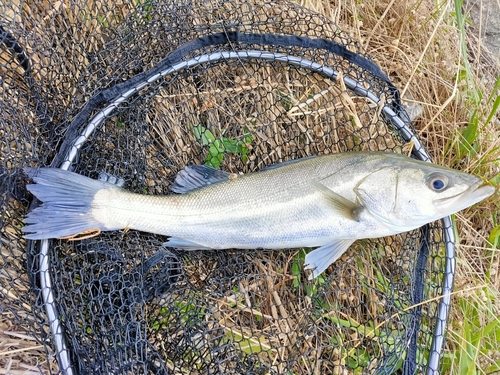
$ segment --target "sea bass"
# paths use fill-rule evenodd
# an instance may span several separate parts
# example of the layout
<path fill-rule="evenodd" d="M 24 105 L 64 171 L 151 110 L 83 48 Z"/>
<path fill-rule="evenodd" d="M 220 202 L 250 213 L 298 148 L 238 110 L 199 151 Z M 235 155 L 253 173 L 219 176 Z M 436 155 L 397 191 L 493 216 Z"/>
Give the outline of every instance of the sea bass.
<path fill-rule="evenodd" d="M 44 203 L 28 214 L 24 221 L 28 239 L 61 238 L 92 229 L 106 231 L 130 229 L 170 236 L 165 246 L 187 250 L 204 249 L 280 249 L 306 247 L 319 247 L 307 254 L 305 261 L 306 269 L 312 270 L 310 279 L 316 277 L 341 256 L 356 239 L 388 236 L 411 230 L 466 208 L 492 195 L 496 189 L 475 176 L 401 155 L 381 152 L 351 152 L 298 159 L 269 167 L 257 172 L 242 175 L 232 174 L 205 166 L 188 166 L 180 172 L 171 188 L 176 194 L 165 196 L 153 196 L 132 193 L 111 183 L 96 180 L 59 169 L 43 168 L 26 170 L 35 183 L 27 186 L 28 190 Z"/>

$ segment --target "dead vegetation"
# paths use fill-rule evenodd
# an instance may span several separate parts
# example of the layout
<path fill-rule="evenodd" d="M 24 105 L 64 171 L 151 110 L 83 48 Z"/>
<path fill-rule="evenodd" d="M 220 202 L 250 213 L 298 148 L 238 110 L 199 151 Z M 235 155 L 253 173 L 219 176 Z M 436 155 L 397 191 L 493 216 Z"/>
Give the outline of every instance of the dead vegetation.
<path fill-rule="evenodd" d="M 336 82 L 279 64 L 269 66 L 247 62 L 243 64 L 221 63 L 205 69 L 210 84 L 202 88 L 189 77 L 180 77 L 179 81 L 159 91 L 146 118 L 151 129 L 147 163 L 150 170 L 157 170 L 168 159 L 176 162 L 160 172 L 168 182 L 185 164 L 206 162 L 202 136 L 239 141 L 249 154 L 244 162 L 241 153 L 226 153 L 220 165 L 233 172 L 253 171 L 274 163 L 309 155 L 358 149 L 402 151 L 403 146 L 379 117 L 380 105 L 347 93 L 340 79 Z M 288 357 L 299 357 L 305 373 L 316 373 L 326 369 L 333 374 L 351 374 L 342 369 L 360 347 L 368 348 L 365 355 L 380 357 L 394 348 L 394 340 L 404 340 L 404 313 L 393 320 L 394 311 L 387 311 L 383 302 L 390 297 L 399 309 L 410 307 L 403 279 L 411 256 L 407 248 L 395 255 L 393 245 L 416 241 L 415 237 L 397 236 L 352 249 L 343 259 L 344 265 L 330 284 L 319 284 L 309 290 L 292 265 L 301 261 L 300 253 L 268 253 L 260 259 L 248 259 L 245 275 L 232 290 L 225 284 L 210 286 L 203 283 L 214 270 L 200 271 L 214 263 L 186 265 L 186 274 L 193 283 L 203 285 L 217 324 L 242 353 L 255 354 L 272 368 L 281 371 Z M 493 123 L 481 136 L 480 152 L 464 161 L 457 160 L 454 148 L 449 146 L 469 118 L 460 93 L 457 32 L 450 24 L 449 9 L 436 7 L 433 2 L 331 2 L 319 0 L 305 0 L 303 5 L 324 15 L 350 34 L 411 100 L 423 106 L 423 112 L 414 125 L 437 162 L 471 172 L 482 170 L 483 157 L 491 151 L 498 153 L 498 123 Z M 36 36 L 42 45 L 50 45 L 62 58 L 59 72 L 46 72 L 47 57 L 31 43 L 35 78 L 61 88 L 78 86 L 86 76 L 75 66 L 90 64 L 82 51 L 96 52 L 106 44 L 107 22 L 120 22 L 133 8 L 118 2 L 115 14 L 109 14 L 98 1 L 75 10 L 64 2 L 48 7 L 20 5 L 14 1 L 6 15 L 15 20 L 22 14 L 35 22 L 26 26 L 27 37 Z M 43 373 L 54 360 L 47 358 L 42 346 L 30 338 L 25 329 L 11 324 L 13 314 L 7 309 L 2 311 L 0 323 L 0 373 Z M 481 280 L 486 269 L 484 251 L 493 223 L 489 215 L 495 210 L 494 203 L 483 203 L 480 216 L 469 210 L 460 215 L 458 222 L 464 251 L 458 253 L 472 264 L 466 273 L 459 269 L 456 285 L 465 285 L 472 269 Z M 5 259 L 23 259 L 19 252 L 25 243 L 18 239 L 19 231 L 8 224 L 2 230 L 2 276 L 22 283 L 0 293 L 12 301 L 21 300 L 19 293 L 28 291 L 25 275 L 11 275 L 23 269 L 23 264 L 6 264 Z M 296 11 L 285 12 L 282 6 L 261 7 L 244 21 L 249 25 L 261 24 L 263 29 L 268 19 L 281 19 L 286 26 L 275 31 L 292 34 L 325 25 L 321 18 L 311 16 L 307 24 L 295 24 Z M 222 16 L 215 11 L 208 14 L 200 13 L 192 22 L 215 24 Z M 91 93 L 62 90 L 61 104 L 70 105 L 73 96 L 90 97 Z M 154 193 L 167 192 L 167 185 L 155 189 L 156 174 L 146 175 L 146 184 Z M 310 318 L 303 315 L 303 311 L 315 311 L 314 304 L 326 304 L 330 310 Z M 338 41 L 346 41 L 345 33 L 328 27 L 324 34 Z M 43 40 L 44 28 L 54 28 L 52 36 L 64 30 L 55 40 Z M 13 155 L 11 139 L 10 148 L 0 140 L 2 155 Z M 397 295 L 390 295 L 387 287 L 394 282 L 401 288 Z M 320 345 L 323 340 L 334 340 L 340 349 Z M 108 141 L 102 149 L 117 150 L 118 142 Z M 498 166 L 489 163 L 491 179 L 498 171 Z M 391 338 L 380 335 L 385 330 L 397 333 Z M 497 75 L 494 67 L 482 67 Z M 499 286 L 499 277 L 493 277 L 494 285 Z M 22 309 L 30 312 L 30 305 L 22 305 Z M 360 270 L 368 276 L 359 280 Z M 117 139 L 123 130 L 115 128 Z M 193 132 L 193 127 L 200 127 L 200 133 Z M 118 124 L 120 119 L 112 119 L 110 123 Z M 0 61 L 10 61 L 12 57 L 7 56 Z M 297 347 L 296 341 L 309 347 Z M 277 270 L 272 264 L 284 265 Z"/>

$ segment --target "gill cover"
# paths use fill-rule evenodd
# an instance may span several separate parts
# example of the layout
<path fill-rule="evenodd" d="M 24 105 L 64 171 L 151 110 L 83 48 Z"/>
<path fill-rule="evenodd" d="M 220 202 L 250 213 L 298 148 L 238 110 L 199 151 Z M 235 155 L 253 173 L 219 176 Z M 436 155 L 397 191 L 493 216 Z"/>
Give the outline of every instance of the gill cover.
<path fill-rule="evenodd" d="M 439 193 L 429 188 L 424 171 L 418 168 L 387 166 L 374 171 L 362 179 L 355 188 L 355 192 L 360 202 L 370 213 L 387 226 L 401 231 L 410 230 L 442 216 L 437 210 L 433 202 Z"/>
<path fill-rule="evenodd" d="M 392 226 L 390 219 L 391 214 L 395 207 L 397 196 L 397 173 L 389 173 L 395 170 L 388 167 L 384 167 L 369 174 L 358 183 L 354 190 L 358 198 L 362 204 L 372 215 L 376 217 L 388 226 Z"/>

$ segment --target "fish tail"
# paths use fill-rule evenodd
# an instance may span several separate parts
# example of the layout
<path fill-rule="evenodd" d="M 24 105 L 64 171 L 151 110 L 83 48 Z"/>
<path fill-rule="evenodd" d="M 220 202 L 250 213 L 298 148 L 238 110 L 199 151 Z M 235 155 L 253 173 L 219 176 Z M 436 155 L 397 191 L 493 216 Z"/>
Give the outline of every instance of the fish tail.
<path fill-rule="evenodd" d="M 22 230 L 27 233 L 24 238 L 34 240 L 72 236 L 83 232 L 95 230 L 97 233 L 102 230 L 110 230 L 115 229 L 106 227 L 103 223 L 95 219 L 92 213 L 92 202 L 96 193 L 102 189 L 108 189 L 115 186 L 109 183 L 96 180 L 71 172 L 54 168 L 26 168 L 25 172 L 36 184 L 27 185 L 27 189 L 38 199 L 44 203 L 30 212 L 24 220 L 25 225 Z"/>

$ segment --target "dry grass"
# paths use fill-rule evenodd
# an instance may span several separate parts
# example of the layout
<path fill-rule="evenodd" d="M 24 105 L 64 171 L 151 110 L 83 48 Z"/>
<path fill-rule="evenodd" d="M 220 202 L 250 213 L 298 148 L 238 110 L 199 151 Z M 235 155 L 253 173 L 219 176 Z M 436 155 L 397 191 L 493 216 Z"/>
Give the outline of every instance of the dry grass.
<path fill-rule="evenodd" d="M 370 1 L 358 2 L 341 0 L 336 3 L 325 0 L 306 0 L 302 5 L 325 15 L 351 34 L 404 92 L 423 107 L 423 114 L 415 123 L 417 130 L 437 162 L 471 172 L 487 174 L 489 180 L 498 173 L 498 165 L 493 162 L 499 158 L 500 127 L 493 121 L 481 135 L 478 153 L 457 159 L 457 136 L 469 120 L 470 103 L 463 93 L 466 89 L 460 75 L 459 31 L 453 27 L 448 7 L 436 8 L 434 2 Z M 273 80 L 265 79 L 269 74 L 256 67 L 251 79 L 243 74 L 232 74 L 240 80 L 238 92 L 230 91 L 219 92 L 214 88 L 196 96 L 190 95 L 189 84 L 183 83 L 183 94 L 173 97 L 166 93 L 155 98 L 157 106 L 148 121 L 155 124 L 159 140 L 158 147 L 167 146 L 174 158 L 180 155 L 200 155 L 200 150 L 191 149 L 193 133 L 187 129 L 169 127 L 172 122 L 164 113 L 196 113 L 197 108 L 215 106 L 218 100 L 226 101 L 225 111 L 233 104 L 232 123 L 271 122 L 282 113 L 273 112 L 275 98 L 269 93 L 281 91 L 286 99 L 287 115 L 296 118 L 299 129 L 291 127 L 281 134 L 270 128 L 267 133 L 256 131 L 263 149 L 254 151 L 253 158 L 245 167 L 237 157 L 228 161 L 228 168 L 236 171 L 253 170 L 283 160 L 281 153 L 302 156 L 324 152 L 340 139 L 346 139 L 345 149 L 352 149 L 356 124 L 370 122 L 379 108 L 364 100 L 344 95 L 327 80 L 301 76 L 296 72 L 276 74 Z M 276 271 L 256 263 L 268 277 L 254 279 L 240 285 L 238 292 L 214 300 L 221 314 L 220 325 L 226 328 L 229 335 L 241 335 L 239 340 L 247 346 L 259 346 L 266 356 L 278 359 L 293 353 L 286 353 L 286 344 L 295 338 L 290 334 L 303 324 L 298 313 L 302 304 L 312 303 L 306 298 L 297 301 L 286 295 L 295 279 L 290 275 L 275 276 Z M 457 289 L 488 280 L 497 291 L 500 286 L 500 277 L 491 271 L 498 268 L 499 258 L 487 241 L 495 222 L 491 215 L 500 208 L 497 197 L 472 210 L 468 209 L 456 217 L 462 244 L 458 251 L 459 264 L 456 281 Z M 0 319 L 0 373 L 36 373 L 48 371 L 43 348 L 17 327 L 10 324 L 11 316 L 5 312 Z M 259 315 L 275 323 L 264 330 L 257 343 L 245 338 L 245 331 L 235 331 L 249 315 Z M 218 134 L 241 139 L 244 128 L 228 129 L 227 113 L 212 111 L 208 123 L 219 124 Z M 241 118 L 237 108 L 243 102 L 254 105 L 250 91 L 258 92 L 260 97 L 269 100 L 257 103 L 254 111 L 268 117 Z M 363 147 L 378 149 L 402 147 L 395 144 L 382 123 L 374 123 L 373 127 L 385 142 Z M 353 118 L 352 128 L 338 129 L 335 119 L 339 107 L 346 108 L 347 115 Z M 498 67 L 476 64 L 476 79 L 485 73 L 498 77 Z M 452 314 L 452 327 L 465 320 L 461 309 L 454 307 Z M 361 299 L 359 295 L 346 293 L 335 298 L 348 303 Z M 448 341 L 447 354 L 456 352 L 459 341 L 453 335 Z M 267 350 L 269 340 L 278 340 L 282 345 L 282 351 Z M 478 366 L 496 358 L 499 353 L 488 353 L 484 358 L 477 358 Z M 331 122 L 328 127 L 317 125 L 314 120 L 328 115 Z M 213 72 L 214 86 L 225 78 L 226 71 Z M 77 80 L 70 64 L 62 67 L 71 79 Z M 486 92 L 491 89 L 491 82 L 475 79 Z M 43 67 L 43 57 L 34 53 L 35 63 Z M 340 353 L 333 353 L 337 366 L 344 360 Z M 313 372 L 318 363 L 309 363 L 310 358 L 304 360 Z M 103 41 L 90 40 L 96 51 Z M 191 158 L 179 162 L 179 166 L 197 161 Z M 298 148 L 298 136 L 303 133 L 307 135 Z M 371 339 L 352 336 L 353 342 Z M 262 308 L 254 309 L 255 300 L 260 301 Z M 313 138 L 320 138 L 322 142 L 308 142 Z M 338 280 L 339 284 L 348 283 L 347 278 Z M 492 307 L 498 311 L 500 306 L 497 301 Z M 377 315 L 376 307 L 371 306 L 373 316 Z M 196 116 L 186 122 L 196 124 Z M 360 137 L 370 139 L 370 131 Z M 327 101 L 331 107 L 321 106 Z M 337 334 L 330 331 L 329 338 Z M 128 12 L 125 6 L 120 11 Z M 98 28 L 98 24 L 89 27 Z"/>
<path fill-rule="evenodd" d="M 38 374 L 42 372 L 46 365 L 44 359 L 46 354 L 43 346 L 34 340 L 32 336 L 23 332 L 18 332 L 11 323 L 14 317 L 4 314 L 0 321 L 0 364 L 1 362 L 0 374 L 10 374 L 14 375 L 21 374 Z"/>
<path fill-rule="evenodd" d="M 353 2 L 328 2 L 316 0 L 305 0 L 304 5 L 329 15 L 361 40 L 366 50 L 391 77 L 401 90 L 424 108 L 423 114 L 415 123 L 417 131 L 434 157 L 435 162 L 482 175 L 488 180 L 494 179 L 500 171 L 500 122 L 497 113 L 492 120 L 478 135 L 477 151 L 460 157 L 458 144 L 466 140 L 461 135 L 464 129 L 470 122 L 474 110 L 478 108 L 477 118 L 482 125 L 491 113 L 492 103 L 485 103 L 491 92 L 494 98 L 498 93 L 492 92 L 495 82 L 500 75 L 500 68 L 489 54 L 481 49 L 480 39 L 468 28 L 465 37 L 470 57 L 475 56 L 473 69 L 467 72 L 461 62 L 460 41 L 462 34 L 455 24 L 452 5 L 443 2 L 439 9 L 433 2 L 389 1 L 365 1 L 361 4 Z M 484 286 L 481 291 L 474 290 L 463 293 L 454 299 L 450 320 L 450 332 L 445 351 L 446 362 L 445 371 L 454 374 L 496 372 L 500 353 L 495 345 L 499 323 L 489 336 L 479 331 L 472 333 L 472 327 L 495 323 L 500 311 L 500 303 L 498 297 L 500 286 L 498 245 L 499 235 L 491 232 L 498 224 L 498 213 L 500 209 L 500 201 L 498 194 L 485 202 L 458 214 L 456 219 L 460 241 L 457 251 L 457 269 L 455 285 L 457 290 L 473 286 Z M 484 92 L 483 98 L 478 103 L 470 99 L 477 92 Z M 463 306 L 475 306 L 472 310 Z"/>

